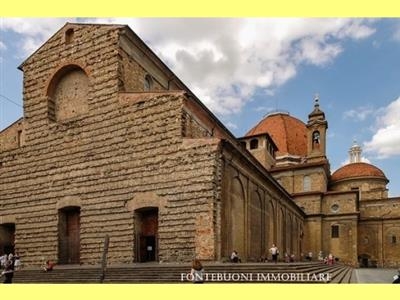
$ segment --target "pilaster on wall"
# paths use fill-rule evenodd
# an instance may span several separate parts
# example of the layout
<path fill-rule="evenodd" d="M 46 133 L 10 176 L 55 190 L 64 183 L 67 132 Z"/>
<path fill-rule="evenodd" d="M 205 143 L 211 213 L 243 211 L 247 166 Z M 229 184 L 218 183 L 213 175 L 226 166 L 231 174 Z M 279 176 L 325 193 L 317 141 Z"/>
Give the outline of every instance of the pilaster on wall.
<path fill-rule="evenodd" d="M 213 224 L 213 217 L 209 214 L 203 213 L 196 216 L 195 225 L 195 255 L 197 259 L 204 260 L 211 260 L 211 261 L 215 259 L 215 253 L 214 244 L 215 234 Z"/>
<path fill-rule="evenodd" d="M 305 221 L 304 232 L 304 236 L 303 238 L 304 242 L 302 252 L 303 250 L 303 255 L 307 255 L 310 252 L 312 252 L 314 259 L 323 248 L 322 241 L 322 217 L 318 216 L 316 217 L 308 217 Z"/>

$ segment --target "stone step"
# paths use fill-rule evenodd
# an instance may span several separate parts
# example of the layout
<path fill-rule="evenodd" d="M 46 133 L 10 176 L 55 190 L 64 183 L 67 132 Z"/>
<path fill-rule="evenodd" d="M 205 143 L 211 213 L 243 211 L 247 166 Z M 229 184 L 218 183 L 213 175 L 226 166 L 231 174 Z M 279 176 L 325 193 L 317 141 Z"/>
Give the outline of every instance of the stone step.
<path fill-rule="evenodd" d="M 341 266 L 340 269 L 338 269 L 337 273 L 332 276 L 333 278 L 331 282 L 332 283 L 351 283 L 352 281 L 351 282 L 353 272 L 353 268 L 348 266 Z"/>
<path fill-rule="evenodd" d="M 267 276 L 274 278 L 284 279 L 291 274 L 295 279 L 289 282 L 304 282 L 304 278 L 310 278 L 312 275 L 319 276 L 329 273 L 332 277 L 331 283 L 349 283 L 351 279 L 352 268 L 347 266 L 337 264 L 330 266 L 317 262 L 315 263 L 279 263 L 275 264 L 269 263 L 247 264 L 249 263 L 229 264 L 205 264 L 204 268 L 208 278 L 215 282 L 222 282 L 218 279 L 225 278 L 227 282 L 243 282 L 266 281 Z M 190 272 L 190 264 L 173 265 L 163 264 L 141 264 L 137 265 L 115 266 L 108 266 L 103 283 L 175 283 L 188 282 L 187 274 Z M 15 272 L 14 279 L 14 283 L 97 283 L 101 282 L 101 268 L 80 266 L 71 268 L 67 266 L 57 266 L 52 272 L 44 272 L 38 269 L 25 269 Z"/>

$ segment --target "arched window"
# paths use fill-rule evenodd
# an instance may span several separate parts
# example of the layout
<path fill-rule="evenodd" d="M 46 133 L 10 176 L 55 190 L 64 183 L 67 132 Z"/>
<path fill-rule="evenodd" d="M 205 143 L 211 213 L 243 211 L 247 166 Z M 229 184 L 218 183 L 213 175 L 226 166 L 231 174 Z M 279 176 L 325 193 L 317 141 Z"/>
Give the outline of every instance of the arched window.
<path fill-rule="evenodd" d="M 152 77 L 148 74 L 145 76 L 144 83 L 144 91 L 151 91 L 153 87 L 153 81 Z"/>
<path fill-rule="evenodd" d="M 319 131 L 314 131 L 313 134 L 313 144 L 320 144 L 320 135 Z"/>
<path fill-rule="evenodd" d="M 305 177 L 304 175 L 303 182 L 303 191 L 306 192 L 310 191 L 311 189 L 311 180 L 310 176 L 306 175 Z"/>
<path fill-rule="evenodd" d="M 257 149 L 258 147 L 258 139 L 252 139 L 250 142 L 250 147 L 251 151 L 253 149 Z"/>

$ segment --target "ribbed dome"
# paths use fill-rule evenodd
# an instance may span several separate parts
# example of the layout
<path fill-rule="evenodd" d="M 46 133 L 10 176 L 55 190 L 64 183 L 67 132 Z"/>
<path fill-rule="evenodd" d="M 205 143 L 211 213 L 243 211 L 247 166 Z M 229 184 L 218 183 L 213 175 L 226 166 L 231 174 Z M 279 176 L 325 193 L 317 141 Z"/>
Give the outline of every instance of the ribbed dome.
<path fill-rule="evenodd" d="M 296 155 L 304 157 L 307 155 L 307 130 L 305 124 L 301 121 L 291 116 L 287 113 L 280 113 L 282 112 L 268 115 L 259 123 L 246 134 L 246 137 L 268 133 L 278 147 L 277 156 L 281 156 L 287 154 Z"/>
<path fill-rule="evenodd" d="M 357 178 L 364 177 L 375 177 L 381 178 L 387 180 L 385 174 L 378 168 L 370 164 L 361 162 L 351 163 L 344 166 L 340 168 L 333 173 L 331 177 L 331 181 L 337 181 L 345 179 Z"/>

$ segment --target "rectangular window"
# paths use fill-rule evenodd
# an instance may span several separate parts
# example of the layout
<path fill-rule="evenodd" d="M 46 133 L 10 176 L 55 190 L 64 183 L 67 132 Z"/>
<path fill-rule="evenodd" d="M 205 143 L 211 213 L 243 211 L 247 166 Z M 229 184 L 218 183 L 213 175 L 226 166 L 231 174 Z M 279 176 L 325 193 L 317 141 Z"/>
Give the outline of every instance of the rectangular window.
<path fill-rule="evenodd" d="M 311 180 L 310 176 L 304 176 L 303 181 L 303 191 L 306 192 L 311 191 Z"/>
<path fill-rule="evenodd" d="M 17 141 L 18 147 L 21 147 L 22 143 L 22 130 L 19 130 L 17 133 Z"/>
<path fill-rule="evenodd" d="M 337 225 L 332 225 L 331 228 L 331 238 L 339 238 L 339 226 Z"/>
<path fill-rule="evenodd" d="M 397 243 L 397 239 L 396 236 L 393 235 L 391 241 L 392 239 L 392 244 L 396 244 Z"/>

